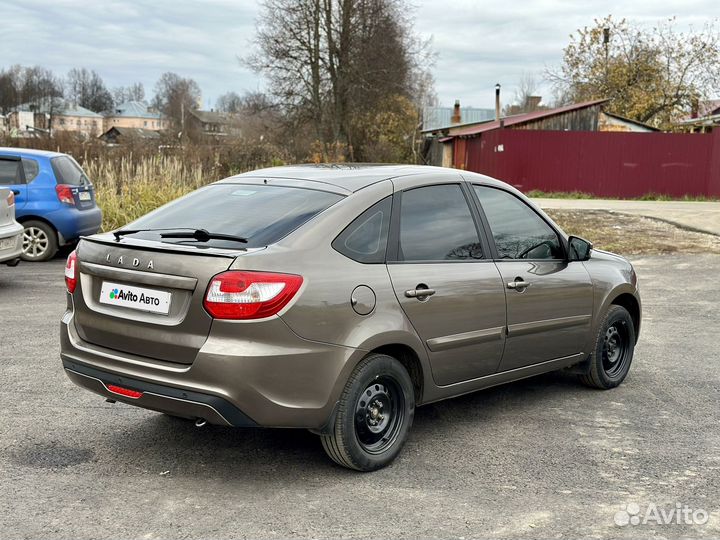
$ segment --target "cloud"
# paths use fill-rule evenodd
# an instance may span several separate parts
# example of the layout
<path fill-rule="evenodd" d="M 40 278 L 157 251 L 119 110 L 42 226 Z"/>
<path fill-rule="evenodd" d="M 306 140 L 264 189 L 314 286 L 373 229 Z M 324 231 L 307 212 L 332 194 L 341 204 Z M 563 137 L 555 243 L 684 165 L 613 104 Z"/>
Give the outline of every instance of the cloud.
<path fill-rule="evenodd" d="M 4 64 L 44 65 L 62 76 L 72 67 L 85 67 L 97 70 L 110 87 L 141 81 L 150 95 L 155 82 L 164 71 L 172 71 L 195 78 L 203 90 L 203 104 L 212 106 L 219 95 L 230 90 L 241 92 L 264 87 L 262 79 L 240 64 L 237 58 L 251 51 L 256 16 L 260 15 L 258 3 L 251 0 L 205 0 L 201 2 L 150 0 L 88 2 L 84 0 L 0 0 L 0 11 L 3 15 L 3 35 L 0 58 Z M 515 2 L 411 0 L 415 5 L 416 30 L 423 37 L 431 37 L 438 57 L 433 70 L 441 103 L 450 104 L 457 98 L 465 105 L 492 107 L 495 83 L 502 83 L 504 100 L 510 99 L 523 72 L 537 74 L 540 79 L 546 67 L 558 65 L 569 36 L 574 30 L 608 14 L 650 24 L 677 14 L 679 26 L 701 26 L 717 9 L 715 0 L 650 0 L 587 2 L 563 0 L 526 0 Z M 550 89 L 546 83 L 540 89 L 547 96 Z"/>

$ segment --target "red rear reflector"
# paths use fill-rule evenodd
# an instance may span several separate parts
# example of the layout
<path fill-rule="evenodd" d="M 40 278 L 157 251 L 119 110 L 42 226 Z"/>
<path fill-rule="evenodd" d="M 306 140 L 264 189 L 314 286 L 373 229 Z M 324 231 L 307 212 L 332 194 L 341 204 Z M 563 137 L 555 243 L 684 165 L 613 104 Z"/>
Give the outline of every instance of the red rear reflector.
<path fill-rule="evenodd" d="M 65 279 L 67 291 L 72 294 L 76 288 L 77 282 L 77 258 L 76 251 L 72 251 L 67 259 L 65 270 Z"/>
<path fill-rule="evenodd" d="M 204 303 L 205 308 L 212 317 L 219 319 L 256 319 L 268 317 L 276 314 L 284 308 L 297 293 L 303 282 L 302 276 L 290 274 L 262 272 L 238 271 L 228 271 L 217 275 L 213 278 L 208 286 Z"/>
<path fill-rule="evenodd" d="M 114 385 L 106 385 L 106 387 L 110 392 L 127 397 L 134 399 L 140 398 L 144 394 L 141 392 L 121 387 Z"/>
<path fill-rule="evenodd" d="M 60 202 L 66 204 L 74 206 L 76 201 L 72 192 L 72 186 L 63 184 L 56 185 L 56 190 L 57 196 Z"/>

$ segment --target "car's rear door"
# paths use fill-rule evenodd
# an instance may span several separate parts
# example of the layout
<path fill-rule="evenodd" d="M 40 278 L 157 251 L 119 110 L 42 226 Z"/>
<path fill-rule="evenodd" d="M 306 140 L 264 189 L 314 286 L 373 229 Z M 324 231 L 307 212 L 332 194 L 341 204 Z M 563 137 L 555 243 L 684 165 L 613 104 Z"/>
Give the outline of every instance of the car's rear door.
<path fill-rule="evenodd" d="M 591 323 L 593 303 L 593 286 L 589 274 L 582 263 L 565 261 L 563 243 L 557 231 L 528 204 L 510 192 L 496 187 L 473 185 L 473 191 L 478 198 L 493 241 L 495 262 L 503 279 L 507 302 L 507 337 L 500 370 L 504 371 L 581 353 L 586 343 Z"/>
<path fill-rule="evenodd" d="M 498 367 L 504 344 L 505 302 L 502 282 L 497 268 L 488 256 L 487 242 L 481 231 L 476 210 L 469 202 L 471 195 L 458 174 L 451 173 L 444 175 L 413 176 L 411 180 L 396 179 L 388 259 L 388 269 L 398 301 L 426 347 L 435 381 L 440 385 L 447 385 L 494 373 Z"/>
<path fill-rule="evenodd" d="M 20 156 L 9 154 L 0 154 L 0 187 L 9 189 L 15 194 L 15 207 L 16 211 L 24 207 L 27 201 L 27 186 L 24 169 Z"/>

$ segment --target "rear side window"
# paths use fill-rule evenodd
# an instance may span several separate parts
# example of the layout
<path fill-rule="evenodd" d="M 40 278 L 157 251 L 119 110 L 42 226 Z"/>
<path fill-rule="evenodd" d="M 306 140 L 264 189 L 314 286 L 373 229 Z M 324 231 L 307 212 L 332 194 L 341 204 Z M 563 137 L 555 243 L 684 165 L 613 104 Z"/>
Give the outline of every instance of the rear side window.
<path fill-rule="evenodd" d="M 22 158 L 22 162 L 24 170 L 25 180 L 28 183 L 32 182 L 36 178 L 39 173 L 39 167 L 38 162 L 33 159 L 26 158 Z"/>
<path fill-rule="evenodd" d="M 403 192 L 401 202 L 399 259 L 406 261 L 478 260 L 483 257 L 482 247 L 471 211 L 459 185 L 449 184 L 416 188 Z"/>
<path fill-rule="evenodd" d="M 125 227 L 127 229 L 204 229 L 212 233 L 221 233 L 247 238 L 249 243 L 243 244 L 225 240 L 211 240 L 207 242 L 197 242 L 191 239 L 172 239 L 174 243 L 234 249 L 240 247 L 262 247 L 276 242 L 319 213 L 342 199 L 342 195 L 316 190 L 279 186 L 231 184 L 216 184 L 205 187 L 166 205 Z M 138 237 L 159 240 L 159 233 L 145 232 L 134 235 Z"/>
<path fill-rule="evenodd" d="M 359 216 L 349 225 L 345 229 L 332 243 L 333 248 L 344 255 L 360 263 L 384 263 L 385 259 L 392 204 L 392 197 L 388 197 L 374 205 Z"/>
<path fill-rule="evenodd" d="M 68 156 L 60 156 L 51 159 L 51 164 L 58 184 L 65 184 L 77 186 L 84 185 L 89 182 L 89 180 L 80 166 L 76 162 L 75 160 Z"/>
<path fill-rule="evenodd" d="M 20 159 L 14 158 L 6 158 L 0 157 L 0 185 L 16 185 L 25 183 Z"/>

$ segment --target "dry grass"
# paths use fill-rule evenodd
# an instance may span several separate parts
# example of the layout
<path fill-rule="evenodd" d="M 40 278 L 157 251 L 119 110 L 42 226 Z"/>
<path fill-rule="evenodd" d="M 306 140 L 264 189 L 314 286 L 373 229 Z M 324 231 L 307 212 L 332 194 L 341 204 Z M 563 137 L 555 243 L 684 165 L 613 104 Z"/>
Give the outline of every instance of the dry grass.
<path fill-rule="evenodd" d="M 98 204 L 103 212 L 103 231 L 112 230 L 132 221 L 154 209 L 191 191 L 220 177 L 208 177 L 200 165 L 187 165 L 178 157 L 157 155 L 134 161 L 131 157 L 123 157 L 115 160 L 103 159 L 85 161 L 84 169 L 95 185 Z"/>
<path fill-rule="evenodd" d="M 559 210 L 555 209 L 546 211 L 561 227 L 566 233 L 576 235 L 591 241 L 595 247 L 623 255 L 691 253 L 720 253 L 720 237 L 712 235 L 688 231 L 668 223 L 650 218 L 606 211 L 591 211 Z"/>

